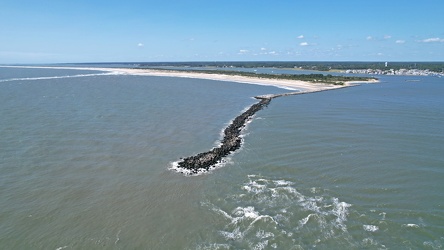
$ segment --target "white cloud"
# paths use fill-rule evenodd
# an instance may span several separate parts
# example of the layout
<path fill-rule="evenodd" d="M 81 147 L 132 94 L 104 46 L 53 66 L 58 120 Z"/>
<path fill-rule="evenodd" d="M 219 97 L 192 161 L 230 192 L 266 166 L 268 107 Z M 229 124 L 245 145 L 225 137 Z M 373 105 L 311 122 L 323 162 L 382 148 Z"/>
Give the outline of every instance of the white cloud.
<path fill-rule="evenodd" d="M 305 38 L 304 37 L 304 35 L 300 35 L 296 38 L 301 39 Z"/>
<path fill-rule="evenodd" d="M 390 35 L 385 35 L 382 37 L 368 36 L 367 35 L 366 40 L 371 41 L 382 41 L 391 39 L 393 37 Z"/>
<path fill-rule="evenodd" d="M 427 39 L 422 40 L 420 41 L 426 43 L 439 42 L 444 42 L 444 38 L 429 38 Z"/>
<path fill-rule="evenodd" d="M 306 42 L 302 42 L 298 45 L 303 46 L 307 46 L 310 45 Z"/>
<path fill-rule="evenodd" d="M 239 50 L 238 54 L 245 54 L 249 53 L 249 50 L 248 50 L 243 49 Z"/>
<path fill-rule="evenodd" d="M 395 43 L 400 44 L 404 44 L 405 42 L 405 40 L 396 40 Z"/>
<path fill-rule="evenodd" d="M 145 45 L 142 43 L 138 43 L 137 46 L 139 47 L 143 47 Z"/>
<path fill-rule="evenodd" d="M 264 48 L 259 49 L 262 51 L 266 51 L 268 49 Z"/>

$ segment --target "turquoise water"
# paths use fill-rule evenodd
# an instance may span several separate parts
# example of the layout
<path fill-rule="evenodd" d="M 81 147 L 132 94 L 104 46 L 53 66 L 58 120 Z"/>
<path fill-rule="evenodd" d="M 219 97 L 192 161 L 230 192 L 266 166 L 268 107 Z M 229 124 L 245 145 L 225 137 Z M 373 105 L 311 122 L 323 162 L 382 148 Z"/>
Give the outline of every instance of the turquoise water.
<path fill-rule="evenodd" d="M 246 129 L 242 149 L 229 157 L 228 163 L 208 174 L 194 177 L 186 177 L 169 169 L 174 161 L 209 149 L 217 144 L 224 127 L 247 107 L 256 102 L 251 96 L 286 92 L 278 88 L 216 81 L 159 77 L 111 75 L 88 71 L 38 69 L 0 69 L 0 171 L 0 246 L 5 249 L 326 249 L 441 249 L 444 243 L 444 152 L 444 82 L 441 78 L 423 77 L 382 77 L 380 83 L 333 91 L 274 99 L 266 109 L 260 111 Z M 412 79 L 420 82 L 405 82 Z"/>

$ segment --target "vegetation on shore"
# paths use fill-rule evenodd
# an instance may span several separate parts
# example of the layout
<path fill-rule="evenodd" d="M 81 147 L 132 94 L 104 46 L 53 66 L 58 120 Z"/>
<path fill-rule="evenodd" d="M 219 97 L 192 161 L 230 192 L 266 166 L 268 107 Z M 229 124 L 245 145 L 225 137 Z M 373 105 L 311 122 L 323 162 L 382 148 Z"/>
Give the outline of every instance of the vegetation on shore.
<path fill-rule="evenodd" d="M 233 62 L 227 61 L 225 62 L 153 62 L 137 63 L 142 67 L 206 67 L 227 68 L 231 67 L 240 68 L 259 68 L 263 67 L 268 68 L 290 68 L 308 70 L 324 71 L 337 70 L 345 70 L 349 69 L 354 70 L 366 69 L 381 70 L 392 69 L 396 70 L 403 69 L 408 69 L 429 70 L 433 72 L 444 72 L 444 62 L 388 62 L 387 68 L 385 65 L 385 61 L 377 62 L 334 62 L 298 61 L 287 61 L 283 62 L 263 61 L 241 62 Z"/>
<path fill-rule="evenodd" d="M 278 61 L 251 61 L 247 62 L 237 61 L 217 61 L 215 62 L 138 62 L 116 63 L 83 63 L 83 65 L 118 65 L 120 66 L 125 65 L 132 66 L 137 65 L 138 68 L 169 67 L 180 67 L 203 68 L 273 68 L 299 69 L 304 70 L 327 71 L 361 70 L 365 69 L 380 70 L 384 70 L 391 69 L 395 70 L 404 69 L 410 69 L 427 70 L 439 73 L 444 72 L 444 62 L 387 62 L 387 66 L 385 65 L 385 61 L 377 62 L 365 62 L 353 61 L 349 62 L 343 61 L 339 62 L 329 61 L 286 61 L 282 62 Z"/>

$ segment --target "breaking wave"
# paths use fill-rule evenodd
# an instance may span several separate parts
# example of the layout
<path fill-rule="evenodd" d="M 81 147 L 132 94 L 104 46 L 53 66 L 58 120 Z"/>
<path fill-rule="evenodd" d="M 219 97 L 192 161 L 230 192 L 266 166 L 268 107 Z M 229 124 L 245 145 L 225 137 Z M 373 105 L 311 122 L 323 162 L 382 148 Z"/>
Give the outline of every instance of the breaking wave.
<path fill-rule="evenodd" d="M 114 75 L 118 75 L 123 73 L 115 72 L 107 72 L 105 73 L 83 74 L 72 75 L 56 76 L 38 77 L 34 77 L 16 78 L 4 79 L 0 80 L 0 82 L 20 81 L 25 81 L 44 80 L 60 79 L 69 78 L 75 78 L 86 77 L 99 76 Z"/>
<path fill-rule="evenodd" d="M 361 224 L 361 231 L 368 236 L 367 241 L 355 241 L 349 231 L 348 221 L 353 205 L 335 197 L 330 196 L 327 192 L 318 188 L 312 188 L 302 192 L 296 189 L 296 184 L 290 180 L 265 178 L 257 175 L 249 175 L 247 181 L 240 186 L 237 193 L 220 199 L 215 202 L 206 201 L 201 203 L 201 206 L 213 213 L 216 218 L 223 221 L 217 232 L 217 242 L 207 242 L 198 246 L 198 249 L 286 249 L 290 246 L 302 249 L 328 246 L 337 241 L 344 242 L 344 246 L 357 248 L 367 246 L 371 239 L 371 245 L 382 246 L 370 235 L 379 230 L 377 226 Z"/>

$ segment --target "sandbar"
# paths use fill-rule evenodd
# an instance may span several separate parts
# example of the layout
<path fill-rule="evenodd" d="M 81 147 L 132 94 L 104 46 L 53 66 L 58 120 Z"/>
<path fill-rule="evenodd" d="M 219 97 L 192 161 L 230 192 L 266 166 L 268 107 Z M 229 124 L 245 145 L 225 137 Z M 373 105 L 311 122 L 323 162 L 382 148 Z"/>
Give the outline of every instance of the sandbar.
<path fill-rule="evenodd" d="M 219 74 L 215 74 L 195 72 L 189 72 L 169 70 L 142 69 L 122 68 L 83 67 L 60 67 L 32 66 L 0 66 L 1 67 L 24 68 L 60 69 L 86 70 L 103 71 L 117 74 L 136 75 L 150 76 L 187 78 L 200 79 L 234 82 L 267 86 L 273 86 L 289 90 L 307 92 L 314 92 L 333 89 L 343 88 L 364 82 L 345 82 L 344 85 L 338 85 L 319 83 L 314 83 L 297 80 L 273 79 L 233 75 L 229 75 L 221 73 Z M 367 81 L 371 83 L 376 81 Z"/>

